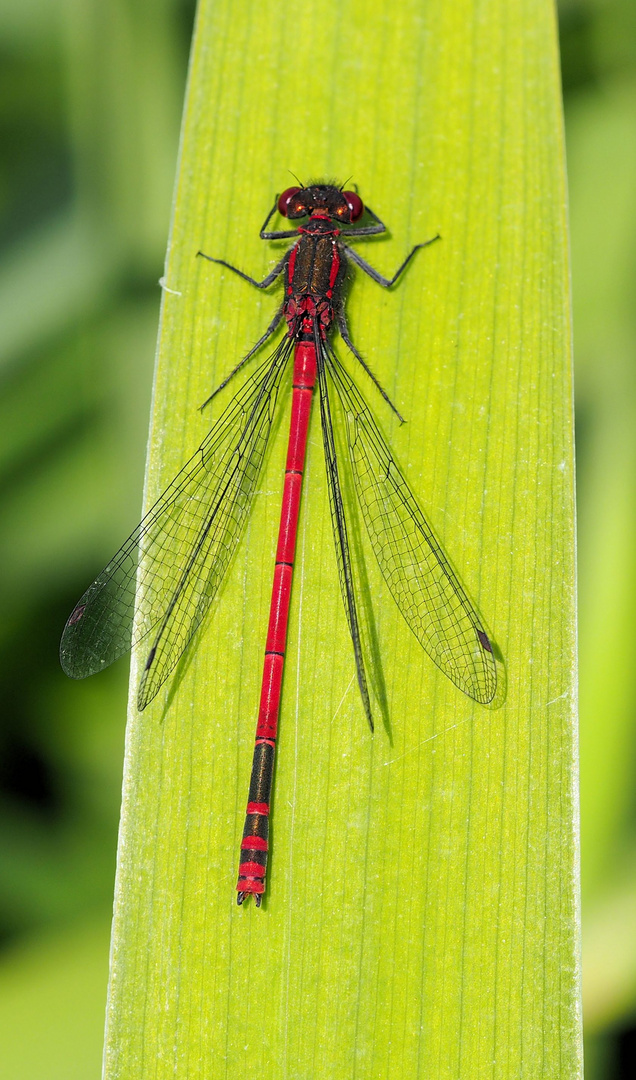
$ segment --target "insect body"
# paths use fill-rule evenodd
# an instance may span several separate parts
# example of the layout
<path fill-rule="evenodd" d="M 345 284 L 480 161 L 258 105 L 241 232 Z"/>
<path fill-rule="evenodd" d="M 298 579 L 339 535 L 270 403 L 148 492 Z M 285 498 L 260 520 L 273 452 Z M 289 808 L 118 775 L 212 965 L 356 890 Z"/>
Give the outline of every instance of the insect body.
<path fill-rule="evenodd" d="M 303 472 L 313 390 L 318 386 L 331 515 L 341 589 L 353 647 L 358 683 L 366 716 L 373 725 L 350 544 L 332 421 L 331 395 L 335 392 L 345 418 L 349 465 L 367 531 L 383 575 L 408 625 L 439 668 L 468 696 L 485 704 L 493 699 L 496 687 L 496 670 L 491 643 L 474 608 L 435 537 L 378 428 L 361 393 L 337 357 L 329 340 L 333 324 L 391 408 L 397 411 L 351 341 L 346 322 L 343 287 L 349 259 L 385 288 L 393 285 L 422 244 L 415 246 L 390 280 L 382 276 L 343 241 L 385 232 L 384 223 L 367 207 L 368 225 L 356 225 L 366 211 L 357 193 L 326 184 L 290 188 L 277 199 L 260 232 L 262 240 L 294 238 L 294 244 L 260 283 L 223 260 L 205 256 L 263 290 L 284 274 L 284 300 L 263 336 L 217 389 L 217 394 L 285 320 L 287 328 L 284 338 L 246 384 L 234 396 L 202 444 L 76 606 L 65 627 L 60 648 L 63 669 L 76 679 L 97 672 L 143 638 L 151 643 L 137 695 L 140 710 L 156 695 L 179 659 L 211 603 L 240 538 L 263 461 L 283 374 L 293 356 L 292 410 L 284 486 L 259 712 L 237 887 L 239 905 L 251 894 L 259 905 L 264 892 L 269 840 L 269 813 Z M 275 210 L 288 219 L 308 220 L 292 230 L 267 231 Z"/>

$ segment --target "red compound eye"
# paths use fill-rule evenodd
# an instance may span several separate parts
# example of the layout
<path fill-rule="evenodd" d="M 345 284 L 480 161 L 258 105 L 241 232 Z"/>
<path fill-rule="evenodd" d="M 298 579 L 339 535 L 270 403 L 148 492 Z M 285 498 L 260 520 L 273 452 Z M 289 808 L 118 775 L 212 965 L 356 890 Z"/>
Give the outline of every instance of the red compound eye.
<path fill-rule="evenodd" d="M 352 222 L 358 220 L 362 215 L 364 211 L 364 205 L 357 193 L 350 191 L 344 191 L 343 194 L 349 208 Z"/>
<path fill-rule="evenodd" d="M 290 187 L 281 194 L 278 200 L 278 207 L 279 213 L 286 218 L 288 214 L 289 205 L 292 199 L 300 192 L 301 188 L 297 187 Z"/>

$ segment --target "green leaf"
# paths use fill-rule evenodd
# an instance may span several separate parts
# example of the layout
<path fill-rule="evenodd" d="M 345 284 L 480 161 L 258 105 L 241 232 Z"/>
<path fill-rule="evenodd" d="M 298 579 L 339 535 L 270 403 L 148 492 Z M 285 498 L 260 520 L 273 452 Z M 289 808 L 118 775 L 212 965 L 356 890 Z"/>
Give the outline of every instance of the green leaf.
<path fill-rule="evenodd" d="M 0 1010 L 2 1017 L 0 1032 L 0 1050 L 5 1074 L 20 1080 L 92 1080 L 99 1075 L 108 948 L 108 917 L 102 913 L 74 923 L 72 929 L 48 931 L 5 950 L 0 967 Z"/>
<path fill-rule="evenodd" d="M 347 303 L 353 338 L 408 421 L 401 429 L 340 341 L 335 345 L 377 414 L 400 463 L 504 657 L 506 672 L 496 709 L 469 701 L 437 671 L 405 625 L 372 561 L 365 563 L 388 705 L 388 723 L 371 736 L 365 724 L 337 579 L 318 419 L 313 416 L 297 553 L 272 819 L 273 843 L 265 906 L 236 908 L 234 888 L 252 750 L 281 490 L 287 412 L 280 421 L 247 531 L 212 612 L 165 691 L 142 715 L 133 706 L 144 653 L 135 656 L 126 761 L 105 1076 L 303 1078 L 580 1076 L 574 683 L 573 469 L 569 305 L 562 118 L 553 8 L 549 3 L 430 3 L 252 4 L 219 0 L 200 4 L 187 99 L 158 357 L 147 483 L 148 504 L 200 443 L 232 390 L 202 415 L 196 409 L 264 330 L 280 300 L 195 257 L 199 248 L 260 277 L 279 258 L 281 245 L 261 243 L 257 231 L 276 194 L 299 177 L 350 178 L 392 232 L 359 248 L 382 272 L 392 272 L 413 243 L 440 233 L 443 241 L 420 253 L 400 285 L 386 294 L 357 274 Z"/>
<path fill-rule="evenodd" d="M 581 820 L 583 928 L 583 993 L 586 1030 L 591 1035 L 618 1028 L 623 1019 L 632 1015 L 636 989 L 636 949 L 630 943 L 635 929 L 636 887 L 633 803 L 634 713 L 636 706 L 636 679 L 632 644 L 636 630 L 636 494 L 632 481 L 636 459 L 636 432 L 633 421 L 636 398 L 633 361 L 636 333 L 631 269 L 636 231 L 636 150 L 628 136 L 636 102 L 636 78 L 606 82 L 598 93 L 579 95 L 570 111 L 568 142 L 571 202 L 573 272 L 576 288 L 574 311 L 577 357 L 577 400 L 583 432 L 577 479 L 578 508 L 581 686 Z M 586 1051 L 586 1076 L 595 1075 L 593 1066 Z"/>

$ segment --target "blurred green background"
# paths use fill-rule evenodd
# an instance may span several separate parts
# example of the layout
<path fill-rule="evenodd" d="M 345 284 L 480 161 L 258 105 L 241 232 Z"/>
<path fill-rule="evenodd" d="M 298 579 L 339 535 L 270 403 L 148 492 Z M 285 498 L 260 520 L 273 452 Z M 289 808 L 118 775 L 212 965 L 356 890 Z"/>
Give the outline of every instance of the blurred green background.
<path fill-rule="evenodd" d="M 9 1080 L 88 1080 L 99 1077 L 128 672 L 124 663 L 85 683 L 70 683 L 58 667 L 57 646 L 63 621 L 85 587 L 139 517 L 159 296 L 195 0 L 0 0 L 0 488 L 0 695 L 0 1062 Z M 559 8 L 571 205 L 578 447 L 584 1000 L 588 1080 L 616 1080 L 636 1076 L 636 493 L 636 6 L 632 0 L 562 0 Z"/>

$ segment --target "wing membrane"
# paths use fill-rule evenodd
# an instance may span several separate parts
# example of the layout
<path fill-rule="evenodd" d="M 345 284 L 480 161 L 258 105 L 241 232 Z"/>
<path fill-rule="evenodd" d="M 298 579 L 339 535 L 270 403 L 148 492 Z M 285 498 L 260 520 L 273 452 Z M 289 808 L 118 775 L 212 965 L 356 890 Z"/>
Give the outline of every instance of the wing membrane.
<path fill-rule="evenodd" d="M 481 703 L 490 703 L 496 692 L 496 667 L 491 645 L 477 612 L 452 568 L 379 430 L 361 394 L 333 352 L 329 349 L 329 370 L 345 413 L 348 445 L 355 486 L 370 540 L 383 575 L 404 618 L 430 657 L 451 681 L 470 697 Z"/>
<path fill-rule="evenodd" d="M 317 335 L 318 354 L 321 358 L 318 367 L 318 378 L 321 406 L 321 418 L 330 507 L 341 591 L 353 646 L 358 682 L 366 716 L 373 731 L 373 723 L 356 602 L 354 579 L 352 571 L 345 513 L 339 476 L 328 392 L 324 350 Z"/>
<path fill-rule="evenodd" d="M 233 398 L 195 454 L 190 459 L 78 603 L 65 626 L 60 651 L 63 669 L 74 678 L 82 678 L 101 670 L 154 631 L 154 639 L 140 688 L 139 703 L 143 708 L 154 695 L 177 662 L 204 615 L 219 586 L 242 532 L 264 456 L 283 372 L 293 345 L 287 337 Z"/>

